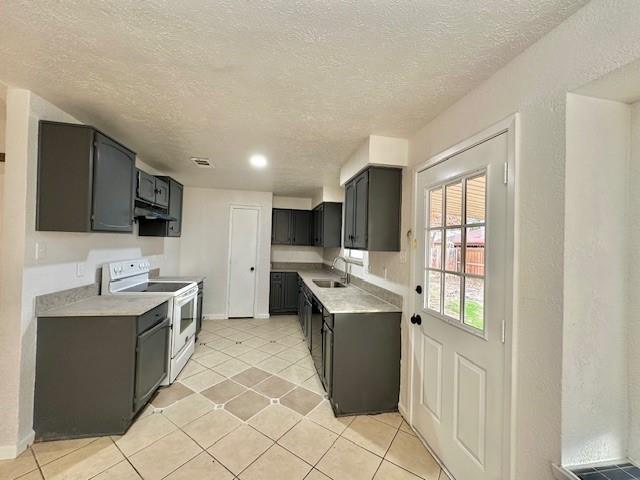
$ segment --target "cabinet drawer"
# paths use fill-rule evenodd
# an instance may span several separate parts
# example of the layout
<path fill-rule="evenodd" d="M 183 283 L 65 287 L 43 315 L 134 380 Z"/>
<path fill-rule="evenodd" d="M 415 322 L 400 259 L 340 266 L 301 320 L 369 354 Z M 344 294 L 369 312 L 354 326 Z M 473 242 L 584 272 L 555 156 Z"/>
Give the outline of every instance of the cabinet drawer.
<path fill-rule="evenodd" d="M 139 334 L 147 330 L 165 319 L 168 315 L 168 302 L 165 302 L 142 315 L 137 318 L 137 333 Z"/>

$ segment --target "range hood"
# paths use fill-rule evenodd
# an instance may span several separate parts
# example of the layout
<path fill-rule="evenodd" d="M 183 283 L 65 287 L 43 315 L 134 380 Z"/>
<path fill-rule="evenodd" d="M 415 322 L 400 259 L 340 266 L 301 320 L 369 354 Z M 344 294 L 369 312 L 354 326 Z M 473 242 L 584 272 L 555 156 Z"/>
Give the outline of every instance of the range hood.
<path fill-rule="evenodd" d="M 176 221 L 178 220 L 168 214 L 168 213 L 153 209 L 139 206 L 136 206 L 134 210 L 134 216 L 137 218 L 144 218 L 148 220 Z"/>

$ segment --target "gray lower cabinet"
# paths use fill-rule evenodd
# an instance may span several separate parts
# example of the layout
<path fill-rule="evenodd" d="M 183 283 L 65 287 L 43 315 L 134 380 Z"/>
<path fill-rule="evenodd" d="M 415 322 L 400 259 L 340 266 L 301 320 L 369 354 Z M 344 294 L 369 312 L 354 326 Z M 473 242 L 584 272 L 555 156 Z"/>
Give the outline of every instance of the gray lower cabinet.
<path fill-rule="evenodd" d="M 270 280 L 269 311 L 273 314 L 295 314 L 298 309 L 299 297 L 298 276 L 296 272 L 271 272 Z"/>
<path fill-rule="evenodd" d="M 44 121 L 39 122 L 37 199 L 36 210 L 36 229 L 40 231 L 89 232 L 133 232 L 133 220 L 135 163 L 136 153 L 91 126 Z"/>
<path fill-rule="evenodd" d="M 311 326 L 305 332 L 311 355 L 335 414 L 339 416 L 345 415 L 366 414 L 394 411 L 398 408 L 400 385 L 401 312 L 338 314 L 331 314 L 313 297 L 309 308 L 301 310 L 302 322 Z M 307 289 L 306 295 L 311 296 Z"/>
<path fill-rule="evenodd" d="M 385 167 L 369 167 L 345 184 L 345 233 L 344 244 L 345 248 L 374 251 L 400 251 L 400 225 L 402 194 L 402 169 Z"/>
<path fill-rule="evenodd" d="M 168 306 L 166 302 L 140 316 L 52 317 L 39 317 L 37 321 L 37 337 L 34 412 L 34 428 L 37 440 L 50 440 L 124 434 L 134 417 L 150 399 L 166 376 L 170 343 L 170 321 L 168 317 Z"/>

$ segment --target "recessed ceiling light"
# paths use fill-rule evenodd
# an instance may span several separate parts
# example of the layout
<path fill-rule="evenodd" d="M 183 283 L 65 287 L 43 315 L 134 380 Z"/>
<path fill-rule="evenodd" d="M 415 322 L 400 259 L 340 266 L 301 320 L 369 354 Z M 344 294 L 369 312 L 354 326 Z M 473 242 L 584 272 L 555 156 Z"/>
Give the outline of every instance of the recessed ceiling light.
<path fill-rule="evenodd" d="M 266 167 L 267 163 L 267 158 L 263 155 L 259 154 L 255 154 L 250 157 L 250 163 L 253 167 L 258 168 L 262 168 Z"/>

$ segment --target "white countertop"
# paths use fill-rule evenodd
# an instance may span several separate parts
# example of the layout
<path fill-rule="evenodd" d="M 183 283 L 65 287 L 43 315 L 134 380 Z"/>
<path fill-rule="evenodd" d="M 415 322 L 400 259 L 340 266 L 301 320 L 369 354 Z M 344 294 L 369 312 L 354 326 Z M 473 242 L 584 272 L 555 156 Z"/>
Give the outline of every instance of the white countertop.
<path fill-rule="evenodd" d="M 274 272 L 294 271 L 299 274 L 302 280 L 307 287 L 329 313 L 336 314 L 361 313 L 369 313 L 402 312 L 401 308 L 388 302 L 357 287 L 350 284 L 342 288 L 323 288 L 316 285 L 312 279 L 323 279 L 340 281 L 340 277 L 334 273 L 324 270 L 315 270 L 273 269 Z"/>
<path fill-rule="evenodd" d="M 40 313 L 38 317 L 63 317 L 84 316 L 88 317 L 103 316 L 137 316 L 141 315 L 172 298 L 171 294 L 162 295 L 160 294 L 133 296 L 123 295 L 103 295 L 89 297 L 85 299 L 48 310 Z"/>

